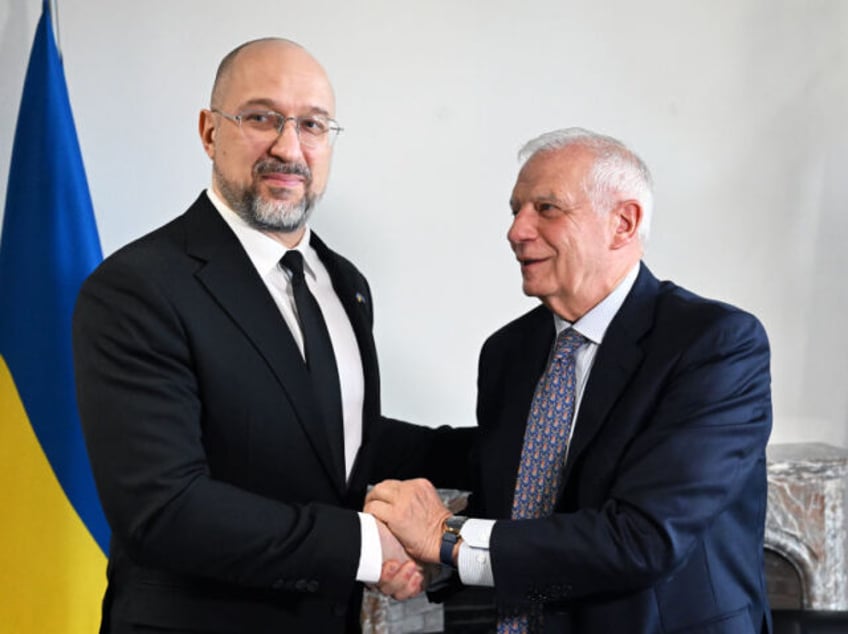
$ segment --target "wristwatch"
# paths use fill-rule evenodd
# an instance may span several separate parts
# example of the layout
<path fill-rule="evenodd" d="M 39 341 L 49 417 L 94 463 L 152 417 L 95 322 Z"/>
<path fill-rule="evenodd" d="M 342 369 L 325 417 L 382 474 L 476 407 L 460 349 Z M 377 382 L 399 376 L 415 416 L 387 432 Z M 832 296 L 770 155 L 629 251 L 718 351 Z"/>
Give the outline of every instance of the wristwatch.
<path fill-rule="evenodd" d="M 459 538 L 461 529 L 468 517 L 452 515 L 445 520 L 443 524 L 443 533 L 440 550 L 440 562 L 444 565 L 454 567 L 453 556 L 453 549 Z"/>

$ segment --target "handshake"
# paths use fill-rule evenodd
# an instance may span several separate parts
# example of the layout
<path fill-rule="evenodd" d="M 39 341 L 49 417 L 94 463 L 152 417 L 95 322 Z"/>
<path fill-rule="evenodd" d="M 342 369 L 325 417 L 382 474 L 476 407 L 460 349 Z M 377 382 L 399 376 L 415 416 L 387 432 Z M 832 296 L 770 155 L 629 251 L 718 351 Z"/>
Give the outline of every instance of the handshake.
<path fill-rule="evenodd" d="M 364 511 L 377 519 L 383 561 L 380 580 L 375 586 L 379 591 L 398 600 L 408 599 L 421 593 L 426 587 L 426 581 L 440 562 L 440 552 L 445 520 L 465 506 L 466 500 L 463 495 L 452 500 L 443 500 L 439 493 L 427 479 L 416 479 L 406 481 L 386 480 L 371 488 L 366 497 Z M 458 542 L 454 547 L 453 560 L 457 560 Z"/>

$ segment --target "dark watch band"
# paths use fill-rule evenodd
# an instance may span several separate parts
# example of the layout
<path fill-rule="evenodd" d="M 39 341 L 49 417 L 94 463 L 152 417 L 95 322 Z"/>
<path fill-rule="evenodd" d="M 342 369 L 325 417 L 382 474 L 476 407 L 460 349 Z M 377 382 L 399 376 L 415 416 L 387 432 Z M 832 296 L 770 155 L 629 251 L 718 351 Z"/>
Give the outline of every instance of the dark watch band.
<path fill-rule="evenodd" d="M 443 527 L 443 534 L 440 549 L 440 562 L 444 565 L 454 567 L 453 556 L 453 549 L 459 539 L 461 529 L 467 518 L 462 516 L 451 516 L 445 520 Z"/>
<path fill-rule="evenodd" d="M 453 560 L 453 549 L 458 540 L 459 536 L 454 533 L 446 531 L 443 535 L 440 548 L 440 562 L 444 565 L 455 568 Z"/>

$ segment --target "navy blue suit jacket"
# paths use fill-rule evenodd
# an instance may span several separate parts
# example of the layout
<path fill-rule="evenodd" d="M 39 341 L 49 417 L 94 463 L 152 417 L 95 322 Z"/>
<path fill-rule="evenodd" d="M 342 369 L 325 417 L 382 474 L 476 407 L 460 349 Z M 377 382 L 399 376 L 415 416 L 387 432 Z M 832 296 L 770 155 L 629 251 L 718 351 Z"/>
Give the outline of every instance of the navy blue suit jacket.
<path fill-rule="evenodd" d="M 658 282 L 643 264 L 638 278 L 599 346 L 578 413 L 555 515 L 544 519 L 495 523 L 490 543 L 497 604 L 519 610 L 534 602 L 544 604 L 546 631 L 587 634 L 628 633 L 754 634 L 771 630 L 763 568 L 763 539 L 767 494 L 765 449 L 772 424 L 768 340 L 760 323 L 752 315 L 725 304 L 700 298 L 668 282 Z M 555 334 L 552 314 L 541 306 L 504 327 L 487 340 L 480 355 L 478 413 L 480 438 L 476 453 L 474 509 L 478 517 L 509 518 L 527 414 L 536 383 L 544 369 Z"/>

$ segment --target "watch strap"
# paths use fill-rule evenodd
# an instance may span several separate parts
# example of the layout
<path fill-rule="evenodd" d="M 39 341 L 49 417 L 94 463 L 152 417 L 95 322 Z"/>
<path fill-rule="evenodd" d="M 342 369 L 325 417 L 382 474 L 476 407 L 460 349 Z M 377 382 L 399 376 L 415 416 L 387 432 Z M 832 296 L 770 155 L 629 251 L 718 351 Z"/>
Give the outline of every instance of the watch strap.
<path fill-rule="evenodd" d="M 453 549 L 459 539 L 461 529 L 467 518 L 463 516 L 454 516 L 449 517 L 444 521 L 443 530 L 443 534 L 439 554 L 441 563 L 447 566 L 454 567 L 453 556 Z"/>
<path fill-rule="evenodd" d="M 442 538 L 440 549 L 440 561 L 444 566 L 454 567 L 453 556 L 453 549 L 459 538 L 458 534 L 449 531 L 445 531 Z"/>

